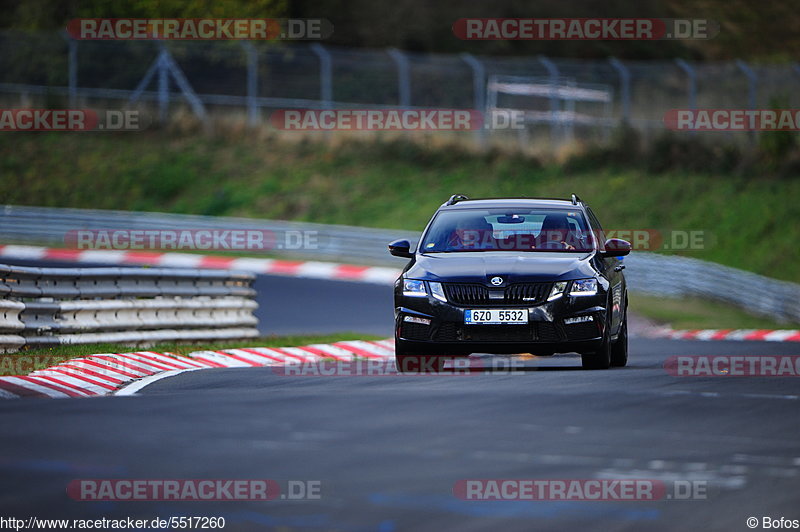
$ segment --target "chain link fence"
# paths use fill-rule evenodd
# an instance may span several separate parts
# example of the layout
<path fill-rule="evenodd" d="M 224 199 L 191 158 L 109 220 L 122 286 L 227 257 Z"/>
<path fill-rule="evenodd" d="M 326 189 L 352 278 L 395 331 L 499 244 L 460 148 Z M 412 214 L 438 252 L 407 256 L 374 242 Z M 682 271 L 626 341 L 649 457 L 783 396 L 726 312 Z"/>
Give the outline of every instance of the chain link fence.
<path fill-rule="evenodd" d="M 690 64 L 684 61 L 638 61 L 562 59 L 549 57 L 496 57 L 473 55 L 422 54 L 392 50 L 349 49 L 314 43 L 274 43 L 239 41 L 74 41 L 65 34 L 0 32 L 0 96 L 10 106 L 55 105 L 121 107 L 138 101 L 157 102 L 162 121 L 186 98 L 197 117 L 206 120 L 216 112 L 240 112 L 253 125 L 264 123 L 271 110 L 285 108 L 321 109 L 363 107 L 450 108 L 486 110 L 487 85 L 493 76 L 514 76 L 548 81 L 561 87 L 604 86 L 611 98 L 608 108 L 587 106 L 574 99 L 542 96 L 518 104 L 546 118 L 528 123 L 524 133 L 511 132 L 528 143 L 546 137 L 554 141 L 606 139 L 610 130 L 625 122 L 648 136 L 663 129 L 663 115 L 672 108 L 800 108 L 800 67 L 796 64 L 747 64 L 741 61 Z M 480 144 L 509 132 L 480 130 L 474 137 Z M 159 57 L 166 52 L 173 61 L 159 64 Z M 748 138 L 741 133 L 721 133 L 724 137 Z M 175 82 L 180 75 L 186 79 L 187 87 Z"/>

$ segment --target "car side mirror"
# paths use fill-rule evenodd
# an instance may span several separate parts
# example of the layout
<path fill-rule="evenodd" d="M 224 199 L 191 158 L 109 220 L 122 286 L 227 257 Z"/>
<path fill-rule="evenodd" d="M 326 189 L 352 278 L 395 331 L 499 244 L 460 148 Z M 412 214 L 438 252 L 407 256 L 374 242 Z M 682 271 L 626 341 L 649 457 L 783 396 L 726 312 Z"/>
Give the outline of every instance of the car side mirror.
<path fill-rule="evenodd" d="M 390 243 L 388 247 L 390 254 L 394 256 L 406 258 L 413 258 L 414 254 L 410 250 L 410 245 L 409 241 L 405 240 L 397 240 Z"/>
<path fill-rule="evenodd" d="M 625 240 L 613 238 L 606 240 L 605 245 L 604 243 L 605 250 L 602 254 L 605 258 L 625 256 L 629 254 L 632 248 L 631 243 Z"/>

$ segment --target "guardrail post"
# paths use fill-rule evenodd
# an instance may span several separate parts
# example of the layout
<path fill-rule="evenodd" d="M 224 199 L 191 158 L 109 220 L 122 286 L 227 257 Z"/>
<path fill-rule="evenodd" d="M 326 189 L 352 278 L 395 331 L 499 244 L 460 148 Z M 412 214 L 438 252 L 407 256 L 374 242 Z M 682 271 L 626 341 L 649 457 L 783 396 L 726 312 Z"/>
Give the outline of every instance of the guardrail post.
<path fill-rule="evenodd" d="M 736 64 L 740 71 L 742 71 L 748 79 L 748 105 L 750 110 L 755 110 L 757 105 L 757 96 L 756 92 L 757 88 L 758 77 L 754 70 L 744 61 L 736 59 Z M 751 130 L 749 133 L 750 139 L 754 141 L 756 132 Z"/>
<path fill-rule="evenodd" d="M 487 126 L 490 119 L 486 114 L 486 94 L 485 79 L 486 77 L 484 64 L 472 55 L 467 53 L 463 53 L 459 55 L 471 68 L 473 75 L 473 106 L 476 111 L 481 114 L 484 123 L 475 132 L 476 143 L 483 149 L 486 145 Z"/>
<path fill-rule="evenodd" d="M 245 51 L 247 58 L 247 97 L 248 123 L 252 128 L 258 124 L 259 112 L 257 100 L 258 80 L 258 55 L 257 51 L 251 42 L 243 40 L 242 45 Z"/>
<path fill-rule="evenodd" d="M 619 75 L 621 87 L 621 102 L 622 120 L 623 124 L 628 125 L 630 124 L 630 93 L 631 77 L 630 70 L 618 59 L 612 56 L 609 60 L 611 65 Z"/>
<path fill-rule="evenodd" d="M 388 53 L 395 63 L 397 67 L 398 83 L 399 105 L 403 108 L 408 108 L 411 104 L 411 91 L 410 72 L 409 61 L 406 55 L 401 51 L 395 48 L 388 49 Z"/>
<path fill-rule="evenodd" d="M 558 115 L 560 109 L 557 92 L 557 87 L 560 73 L 555 63 L 544 55 L 540 55 L 536 57 L 548 72 L 550 79 L 550 91 L 551 131 L 551 141 L 554 145 L 558 143 L 560 139 L 561 125 L 560 119 Z"/>

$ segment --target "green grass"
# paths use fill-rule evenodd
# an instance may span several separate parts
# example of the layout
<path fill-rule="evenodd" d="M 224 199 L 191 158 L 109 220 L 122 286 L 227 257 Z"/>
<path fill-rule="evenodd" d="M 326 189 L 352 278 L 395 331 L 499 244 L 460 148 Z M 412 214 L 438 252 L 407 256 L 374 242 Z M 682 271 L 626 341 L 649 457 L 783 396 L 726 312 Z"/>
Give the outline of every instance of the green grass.
<path fill-rule="evenodd" d="M 414 230 L 421 230 L 431 213 L 453 192 L 474 196 L 546 196 L 567 197 L 574 192 L 590 203 L 607 228 L 703 231 L 710 236 L 704 249 L 677 252 L 683 255 L 713 261 L 786 280 L 800 281 L 800 206 L 800 180 L 756 175 L 723 175 L 684 171 L 654 173 L 639 169 L 602 166 L 543 164 L 532 158 L 493 151 L 480 155 L 455 146 L 424 146 L 404 141 L 344 142 L 329 144 L 305 141 L 291 142 L 257 134 L 200 135 L 196 134 L 173 135 L 161 130 L 134 134 L 13 134 L 0 136 L 0 199 L 11 204 L 242 216 Z"/>
<path fill-rule="evenodd" d="M 49 348 L 28 349 L 12 354 L 0 355 L 0 375 L 18 375 L 21 368 L 27 372 L 45 368 L 69 359 L 95 354 L 112 353 L 122 353 L 140 350 L 171 353 L 184 355 L 196 351 L 254 347 L 289 347 L 323 343 L 332 343 L 350 340 L 380 340 L 385 338 L 357 333 L 339 333 L 338 334 L 311 336 L 269 336 L 251 340 L 208 344 L 160 344 L 145 348 L 138 348 L 117 344 L 66 345 Z M 25 362 L 20 364 L 20 358 Z"/>
<path fill-rule="evenodd" d="M 736 307 L 697 298 L 686 298 L 676 299 L 653 296 L 636 293 L 629 293 L 630 312 L 636 313 L 658 323 L 668 325 L 675 329 L 795 329 L 800 328 L 800 324 L 779 322 L 763 317 L 750 314 Z"/>

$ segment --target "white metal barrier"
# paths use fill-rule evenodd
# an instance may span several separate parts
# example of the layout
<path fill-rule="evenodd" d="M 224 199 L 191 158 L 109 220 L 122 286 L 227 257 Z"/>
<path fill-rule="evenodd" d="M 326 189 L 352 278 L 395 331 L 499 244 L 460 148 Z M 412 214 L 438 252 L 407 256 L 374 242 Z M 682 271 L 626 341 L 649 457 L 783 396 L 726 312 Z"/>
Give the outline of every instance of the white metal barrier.
<path fill-rule="evenodd" d="M 254 274 L 226 271 L 153 268 L 32 268 L 0 265 L 0 351 L 13 352 L 26 345 L 37 346 L 107 342 L 133 343 L 143 345 L 166 341 L 231 340 L 258 336 L 257 319 L 252 313 L 257 306 L 253 286 Z"/>

